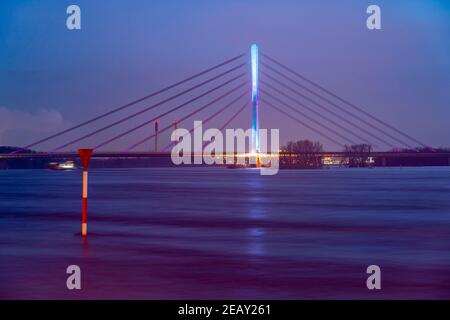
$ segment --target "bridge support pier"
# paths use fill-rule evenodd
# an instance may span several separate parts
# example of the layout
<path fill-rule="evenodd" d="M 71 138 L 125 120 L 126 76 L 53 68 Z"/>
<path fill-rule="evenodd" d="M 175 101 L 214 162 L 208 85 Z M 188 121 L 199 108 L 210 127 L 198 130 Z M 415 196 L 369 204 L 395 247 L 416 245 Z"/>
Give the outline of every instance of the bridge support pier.
<path fill-rule="evenodd" d="M 154 125 L 155 127 L 155 142 L 154 151 L 157 152 L 158 152 L 158 141 L 159 127 L 158 120 L 156 120 Z"/>
<path fill-rule="evenodd" d="M 177 120 L 174 120 L 173 123 L 174 127 L 174 131 L 176 132 L 178 128 L 178 124 Z M 178 137 L 176 134 L 175 139 L 175 141 L 178 141 Z"/>

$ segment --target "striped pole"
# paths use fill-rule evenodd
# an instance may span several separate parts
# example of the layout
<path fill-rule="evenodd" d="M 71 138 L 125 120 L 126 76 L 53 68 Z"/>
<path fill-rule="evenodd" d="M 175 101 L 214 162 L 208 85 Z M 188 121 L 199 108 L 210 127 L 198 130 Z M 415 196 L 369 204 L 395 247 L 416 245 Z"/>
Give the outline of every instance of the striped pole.
<path fill-rule="evenodd" d="M 83 237 L 87 236 L 87 209 L 88 187 L 88 170 L 89 161 L 92 155 L 93 151 L 92 149 L 78 149 L 81 161 L 83 168 L 82 183 L 82 235 Z"/>

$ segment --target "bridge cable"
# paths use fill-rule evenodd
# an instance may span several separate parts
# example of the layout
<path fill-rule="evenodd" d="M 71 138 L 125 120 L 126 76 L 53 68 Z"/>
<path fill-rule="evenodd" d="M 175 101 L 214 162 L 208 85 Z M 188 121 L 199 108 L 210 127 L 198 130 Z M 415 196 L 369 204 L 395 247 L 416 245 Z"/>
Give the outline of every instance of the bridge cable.
<path fill-rule="evenodd" d="M 265 73 L 265 75 L 289 89 L 319 107 L 331 113 L 343 121 L 357 128 L 371 137 L 376 139 L 384 144 L 394 148 L 396 147 L 394 145 L 379 137 L 373 134 L 362 127 L 354 123 L 343 117 L 337 113 L 329 109 L 297 91 L 278 80 Z M 337 108 L 347 114 L 351 115 L 367 125 L 386 135 L 392 139 L 404 145 L 409 148 L 412 147 L 404 141 L 400 140 L 386 132 L 381 129 L 377 128 L 363 119 L 357 116 L 352 115 L 351 113 L 337 105 L 336 106 Z M 274 69 L 267 64 L 263 63 L 263 65 L 269 69 L 285 78 L 309 92 L 314 92 L 307 88 L 303 86 L 294 80 Z M 330 104 L 334 104 L 334 103 L 325 98 L 322 98 Z"/>
<path fill-rule="evenodd" d="M 324 125 L 320 122 L 299 110 L 293 107 L 276 97 L 266 91 L 261 89 L 260 91 L 266 95 L 279 103 L 280 103 L 290 109 L 306 118 L 310 121 L 330 132 L 348 142 L 351 144 L 357 144 L 352 140 L 336 131 L 335 130 Z"/>
<path fill-rule="evenodd" d="M 27 149 L 35 146 L 52 139 L 82 127 L 113 114 L 132 106 L 138 103 L 161 94 L 169 90 L 179 86 L 199 77 L 217 69 L 233 62 L 241 58 L 247 54 L 244 53 L 222 62 L 202 71 L 184 79 L 166 87 L 150 94 L 140 98 L 132 101 L 124 105 L 118 107 L 110 111 L 90 119 L 79 124 L 54 134 L 23 147 L 23 149 Z"/>
<path fill-rule="evenodd" d="M 313 127 L 293 116 L 281 109 L 277 107 L 273 104 L 263 98 L 260 98 L 260 101 L 273 108 L 286 116 L 292 120 L 293 120 L 299 123 L 309 129 L 315 132 L 324 137 L 335 144 L 343 148 L 345 148 L 345 144 L 343 144 L 337 141 L 333 138 L 327 135 L 321 131 Z"/>
<path fill-rule="evenodd" d="M 378 123 L 383 125 L 399 134 L 408 139 L 424 147 L 428 146 L 409 135 L 378 118 L 368 112 L 345 99 L 330 91 L 316 83 L 283 64 L 263 53 L 260 54 L 273 63 L 295 75 L 315 87 L 321 90 L 357 111 L 365 115 Z M 342 111 L 360 120 L 364 120 L 343 108 L 311 90 L 303 86 L 297 82 L 296 84 L 300 86 L 312 94 L 331 104 Z M 386 134 L 386 132 L 381 129 L 377 128 L 376 130 Z M 371 127 L 375 127 L 369 123 Z"/>
<path fill-rule="evenodd" d="M 250 102 L 251 101 L 247 101 L 223 124 L 219 130 L 221 132 L 235 119 L 249 106 Z M 203 148 L 209 144 L 210 143 L 212 143 L 212 141 L 205 141 L 202 146 Z M 214 138 L 216 137 L 215 135 Z"/>
<path fill-rule="evenodd" d="M 209 83 L 224 76 L 240 68 L 246 64 L 242 64 L 211 78 L 184 91 L 173 96 L 163 100 L 144 109 L 131 115 L 114 122 L 113 123 L 96 130 L 76 139 L 75 139 L 52 150 L 53 151 L 57 151 L 62 149 L 68 146 L 92 136 L 103 131 L 122 123 L 153 109 L 160 106 L 165 103 L 203 86 L 204 85 Z M 241 74 L 233 78 L 229 81 L 225 82 L 226 83 L 215 88 L 218 89 L 244 75 L 242 72 Z M 198 97 L 199 100 L 204 95 Z M 210 92 L 215 91 L 208 91 L 205 95 Z"/>
<path fill-rule="evenodd" d="M 263 80 L 260 80 L 261 84 L 267 85 L 270 88 L 274 91 L 277 92 L 298 105 L 308 110 L 321 118 L 326 120 L 335 126 L 360 139 L 367 143 L 375 146 L 375 145 L 366 139 L 362 138 L 362 137 L 351 130 L 341 125 L 337 122 L 330 118 L 311 108 L 298 100 L 276 88 Z M 263 72 L 260 72 L 263 74 L 274 81 L 275 81 L 284 87 L 288 88 L 289 90 L 289 87 L 280 82 L 278 82 L 273 78 L 269 75 Z M 381 141 L 384 142 L 384 140 Z"/>
<path fill-rule="evenodd" d="M 187 119 L 215 103 L 229 95 L 239 89 L 245 86 L 246 84 L 247 83 L 242 83 L 241 85 L 214 99 L 208 103 L 197 109 L 191 112 L 185 116 L 180 119 L 179 122 L 181 122 Z M 127 148 L 125 151 L 129 151 L 142 144 L 150 140 L 156 136 L 156 133 L 144 138 L 140 140 Z M 247 92 L 243 92 L 243 93 L 226 105 L 225 108 L 233 104 L 237 101 L 241 99 L 244 95 L 247 95 Z M 171 124 L 162 129 L 162 130 L 158 131 L 158 135 L 173 127 L 173 125 Z"/>
<path fill-rule="evenodd" d="M 251 103 L 248 101 L 240 108 L 224 123 L 219 130 L 219 131 L 223 131 L 233 120 L 237 118 L 238 115 L 242 113 L 242 111 Z"/>
<path fill-rule="evenodd" d="M 94 147 L 94 149 L 99 148 L 133 132 L 151 123 L 152 122 L 188 105 L 193 102 L 202 98 L 215 91 L 240 78 L 246 74 L 244 73 L 233 78 L 218 86 L 200 95 L 165 112 L 157 116 L 150 120 L 144 122 L 139 125 L 132 128 L 113 137 L 101 143 Z M 244 85 L 244 82 L 237 87 L 232 89 L 231 91 L 236 89 Z"/>
<path fill-rule="evenodd" d="M 204 124 L 208 122 L 227 109 L 231 104 L 227 104 L 227 105 L 223 107 L 207 118 L 202 121 L 202 124 Z M 175 142 L 170 142 L 170 143 L 166 145 L 163 149 L 163 151 L 165 151 L 173 145 L 177 143 Z M 189 133 L 189 134 L 193 132 L 195 129 L 199 127 L 200 126 L 197 126 L 189 130 Z M 249 102 L 247 101 L 242 108 L 243 110 L 244 108 L 244 107 L 248 106 Z M 182 136 L 184 138 L 188 133 L 186 133 L 186 134 Z"/>

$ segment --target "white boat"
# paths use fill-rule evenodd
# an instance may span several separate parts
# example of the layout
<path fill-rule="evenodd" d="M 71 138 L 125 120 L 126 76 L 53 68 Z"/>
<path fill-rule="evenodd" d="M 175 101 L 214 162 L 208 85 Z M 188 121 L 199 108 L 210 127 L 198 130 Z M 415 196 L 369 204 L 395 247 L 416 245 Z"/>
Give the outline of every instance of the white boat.
<path fill-rule="evenodd" d="M 56 162 L 52 162 L 48 164 L 49 169 L 54 170 L 71 170 L 75 169 L 75 166 L 74 161 L 67 161 L 63 162 L 59 162 L 61 163 Z"/>

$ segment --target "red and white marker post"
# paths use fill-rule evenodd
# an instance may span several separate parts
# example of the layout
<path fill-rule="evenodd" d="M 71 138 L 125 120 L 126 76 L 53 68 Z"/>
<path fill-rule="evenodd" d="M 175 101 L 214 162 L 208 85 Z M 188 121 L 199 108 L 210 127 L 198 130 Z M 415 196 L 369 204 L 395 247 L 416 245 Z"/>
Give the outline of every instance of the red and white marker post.
<path fill-rule="evenodd" d="M 81 161 L 83 168 L 83 175 L 82 198 L 82 235 L 83 237 L 87 236 L 87 209 L 88 187 L 88 173 L 87 168 L 88 170 L 89 161 L 92 155 L 93 151 L 92 149 L 80 149 L 78 150 L 81 160 Z"/>

